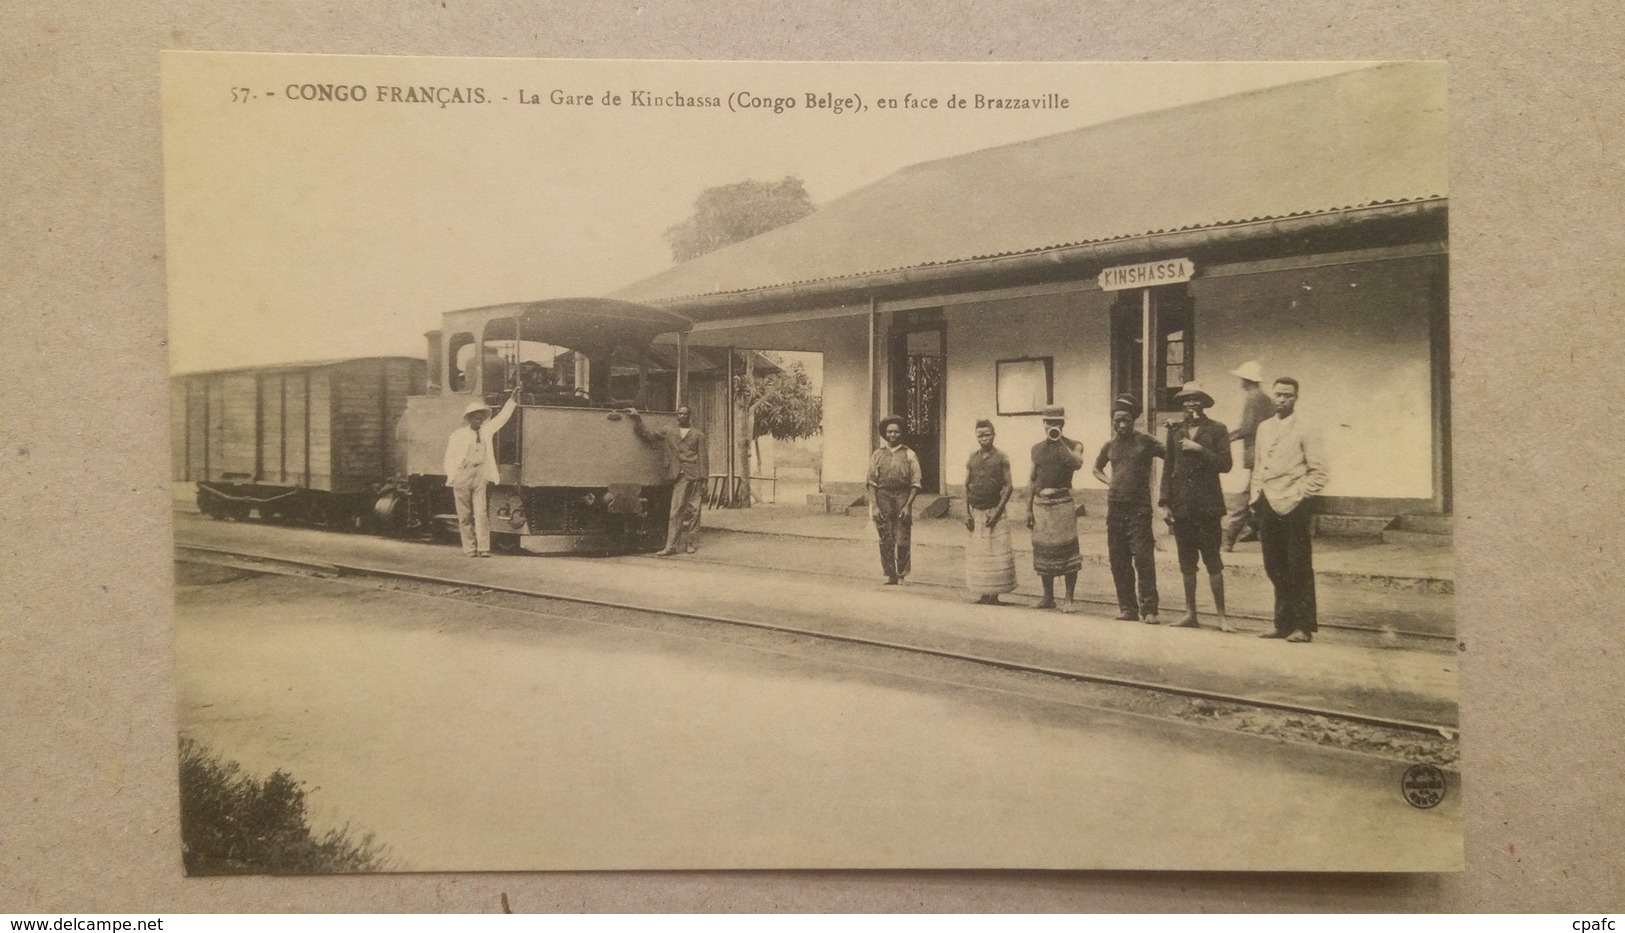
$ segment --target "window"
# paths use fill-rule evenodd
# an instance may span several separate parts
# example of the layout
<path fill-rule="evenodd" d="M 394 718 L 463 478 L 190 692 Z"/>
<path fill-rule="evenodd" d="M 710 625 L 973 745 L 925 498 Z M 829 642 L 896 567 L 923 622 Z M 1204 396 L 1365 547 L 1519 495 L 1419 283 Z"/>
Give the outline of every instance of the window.
<path fill-rule="evenodd" d="M 996 388 L 997 414 L 1002 415 L 1035 414 L 1053 402 L 1053 357 L 1000 360 L 996 362 Z"/>
<path fill-rule="evenodd" d="M 1160 289 L 1155 292 L 1159 381 L 1158 390 L 1158 401 L 1160 410 L 1176 410 L 1180 407 L 1172 402 L 1185 383 L 1195 379 L 1192 302 L 1182 289 Z"/>
<path fill-rule="evenodd" d="M 487 393 L 508 390 L 516 386 L 521 387 L 521 403 L 531 405 L 569 404 L 573 394 L 574 372 L 572 351 L 534 340 L 495 339 L 488 337 L 483 344 L 483 386 Z"/>
<path fill-rule="evenodd" d="M 461 393 L 471 392 L 475 387 L 475 376 L 474 371 L 476 351 L 473 334 L 464 332 L 454 335 L 448 344 L 447 351 L 450 364 L 448 371 L 448 383 L 450 391 Z"/>

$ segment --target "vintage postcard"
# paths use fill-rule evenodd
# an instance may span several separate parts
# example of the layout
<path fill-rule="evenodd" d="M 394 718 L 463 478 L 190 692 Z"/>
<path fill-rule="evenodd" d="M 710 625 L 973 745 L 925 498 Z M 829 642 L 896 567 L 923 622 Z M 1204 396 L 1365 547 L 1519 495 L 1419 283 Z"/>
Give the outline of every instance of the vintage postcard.
<path fill-rule="evenodd" d="M 1463 855 L 1451 490 L 1446 69 L 1440 62 L 937 64 L 494 60 L 177 53 L 162 58 L 182 811 L 186 867 L 191 874 L 604 869 L 987 868 L 1456 872 Z"/>

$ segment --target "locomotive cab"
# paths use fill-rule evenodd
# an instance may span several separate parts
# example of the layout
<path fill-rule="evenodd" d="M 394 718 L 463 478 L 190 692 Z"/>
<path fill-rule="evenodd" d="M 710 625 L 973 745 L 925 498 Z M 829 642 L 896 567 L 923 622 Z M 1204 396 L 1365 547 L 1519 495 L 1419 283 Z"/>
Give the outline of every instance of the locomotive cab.
<path fill-rule="evenodd" d="M 496 436 L 494 446 L 501 482 L 490 489 L 488 498 L 493 544 L 540 553 L 618 552 L 656 550 L 664 540 L 671 487 L 661 448 L 638 439 L 622 410 L 635 406 L 651 430 L 672 429 L 685 391 L 687 318 L 645 306 L 603 299 L 561 299 L 446 312 L 441 330 L 428 334 L 430 391 L 408 399 L 399 434 L 405 440 L 406 488 L 387 491 L 378 503 L 378 514 L 402 530 L 428 531 L 455 522 L 455 510 L 442 463 L 448 436 L 461 425 L 464 409 L 476 399 L 497 410 L 517 392 L 517 410 Z"/>

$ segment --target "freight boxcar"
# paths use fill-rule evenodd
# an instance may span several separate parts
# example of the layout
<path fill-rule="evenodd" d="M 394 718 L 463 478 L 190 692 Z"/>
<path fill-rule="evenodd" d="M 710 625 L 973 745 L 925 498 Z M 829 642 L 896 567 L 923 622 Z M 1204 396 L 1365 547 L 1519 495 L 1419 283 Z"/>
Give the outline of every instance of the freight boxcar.
<path fill-rule="evenodd" d="M 198 508 L 216 518 L 286 519 L 337 527 L 360 527 L 387 481 L 403 473 L 403 446 L 396 430 L 409 396 L 425 392 L 427 361 L 405 357 L 369 357 L 203 372 L 173 377 L 171 391 L 174 480 L 195 484 Z"/>

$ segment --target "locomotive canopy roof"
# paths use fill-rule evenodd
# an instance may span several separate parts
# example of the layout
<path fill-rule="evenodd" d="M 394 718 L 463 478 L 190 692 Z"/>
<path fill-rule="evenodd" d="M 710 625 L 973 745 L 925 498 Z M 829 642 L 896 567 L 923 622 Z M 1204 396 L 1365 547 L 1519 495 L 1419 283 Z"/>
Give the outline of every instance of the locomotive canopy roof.
<path fill-rule="evenodd" d="M 518 319 L 519 337 L 588 352 L 617 345 L 647 343 L 658 335 L 691 330 L 692 322 L 682 315 L 633 302 L 598 298 L 563 298 L 531 302 L 518 302 L 445 312 L 443 319 L 443 333 L 471 333 L 490 340 L 511 339 L 515 334 L 498 323 Z"/>
<path fill-rule="evenodd" d="M 422 357 L 399 355 L 340 357 L 316 360 L 308 360 L 226 367 L 172 373 L 170 377 L 175 379 L 197 376 L 209 376 L 225 374 L 250 373 L 271 373 L 325 368 L 378 360 L 397 360 L 415 363 L 422 362 Z"/>

